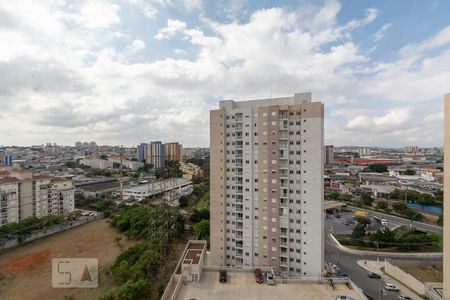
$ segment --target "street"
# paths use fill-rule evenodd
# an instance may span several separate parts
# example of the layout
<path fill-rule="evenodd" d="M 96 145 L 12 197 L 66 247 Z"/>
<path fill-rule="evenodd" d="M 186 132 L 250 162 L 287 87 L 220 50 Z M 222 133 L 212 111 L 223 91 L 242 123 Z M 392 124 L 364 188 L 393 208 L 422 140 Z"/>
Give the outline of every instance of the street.
<path fill-rule="evenodd" d="M 325 262 L 332 262 L 340 266 L 341 273 L 345 273 L 368 295 L 374 299 L 391 300 L 397 299 L 398 295 L 401 293 L 388 291 L 380 292 L 384 284 L 383 279 L 372 279 L 367 276 L 367 271 L 356 263 L 359 260 L 377 260 L 377 255 L 359 255 L 343 252 L 335 246 L 329 235 L 331 233 L 335 234 L 338 233 L 347 234 L 352 232 L 354 225 L 344 225 L 345 219 L 351 219 L 352 212 L 342 212 L 341 218 L 335 218 L 333 215 L 327 214 L 325 221 Z M 384 216 L 388 221 L 388 226 L 397 224 L 404 224 L 404 221 L 395 219 L 396 217 L 389 218 Z M 437 259 L 430 257 L 422 257 L 415 260 L 421 260 L 432 261 Z M 380 254 L 378 259 L 383 260 L 390 257 Z M 396 260 L 403 259 L 396 256 Z M 410 258 L 405 260 L 411 260 Z"/>

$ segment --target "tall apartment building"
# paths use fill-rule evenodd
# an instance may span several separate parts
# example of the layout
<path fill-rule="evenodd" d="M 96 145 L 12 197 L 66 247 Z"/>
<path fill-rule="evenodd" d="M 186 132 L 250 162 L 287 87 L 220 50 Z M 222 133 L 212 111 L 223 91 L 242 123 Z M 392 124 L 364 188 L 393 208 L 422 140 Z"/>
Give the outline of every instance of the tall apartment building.
<path fill-rule="evenodd" d="M 366 147 L 361 147 L 363 148 L 359 148 L 358 147 L 357 152 L 360 157 L 366 156 L 369 156 L 371 153 L 371 149 Z"/>
<path fill-rule="evenodd" d="M 325 163 L 326 165 L 333 164 L 334 160 L 334 146 L 332 145 L 329 145 L 325 146 Z"/>
<path fill-rule="evenodd" d="M 444 133 L 444 202 L 444 212 L 443 255 L 443 282 L 444 286 L 443 292 L 445 300 L 450 300 L 450 93 L 445 95 L 445 110 Z"/>
<path fill-rule="evenodd" d="M 32 170 L 6 170 L 0 172 L 0 226 L 13 222 L 17 222 L 28 217 L 39 217 L 49 215 L 63 215 L 68 213 L 74 211 L 74 188 L 70 180 L 61 178 L 54 178 L 38 176 L 33 176 Z"/>
<path fill-rule="evenodd" d="M 238 102 L 230 100 L 220 102 L 220 109 L 210 111 L 210 130 L 211 250 L 210 261 L 211 265 L 248 266 L 271 266 L 278 272 L 291 276 L 314 277 L 322 276 L 324 255 L 323 226 L 324 219 L 323 206 L 323 174 L 324 151 L 323 136 L 324 108 L 321 102 L 311 102 L 311 93 L 301 93 L 290 97 Z"/>
<path fill-rule="evenodd" d="M 404 152 L 407 153 L 415 153 L 419 152 L 419 147 L 417 146 L 404 146 L 403 149 Z"/>
<path fill-rule="evenodd" d="M 182 155 L 182 147 L 178 142 L 175 142 L 171 143 L 165 143 L 164 146 L 164 150 L 165 160 L 170 161 L 181 161 Z"/>
<path fill-rule="evenodd" d="M 140 161 L 146 160 L 147 164 L 153 164 L 155 168 L 156 167 L 160 167 L 165 165 L 164 146 L 161 141 L 153 141 L 155 142 L 145 143 L 141 143 L 137 148 L 137 159 Z"/>

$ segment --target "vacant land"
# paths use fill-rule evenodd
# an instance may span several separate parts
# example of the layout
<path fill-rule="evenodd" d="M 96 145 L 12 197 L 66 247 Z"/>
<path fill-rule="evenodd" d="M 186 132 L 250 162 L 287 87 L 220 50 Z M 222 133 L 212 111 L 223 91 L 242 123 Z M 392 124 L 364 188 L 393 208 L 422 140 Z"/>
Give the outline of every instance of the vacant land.
<path fill-rule="evenodd" d="M 115 286 L 113 281 L 104 274 L 121 250 L 114 238 L 121 234 L 104 220 L 99 220 L 30 243 L 5 253 L 0 254 L 0 299 L 57 299 L 62 300 L 66 295 L 70 295 L 77 299 L 95 299 Z M 99 287 L 95 289 L 70 289 L 52 288 L 51 273 L 51 266 L 52 258 L 97 258 L 99 262 Z M 126 249 L 135 242 L 131 242 L 123 235 L 119 244 Z"/>
<path fill-rule="evenodd" d="M 442 266 L 422 266 L 424 267 L 416 266 L 400 266 L 401 269 L 406 272 L 423 282 L 442 282 L 443 280 L 443 271 Z"/>

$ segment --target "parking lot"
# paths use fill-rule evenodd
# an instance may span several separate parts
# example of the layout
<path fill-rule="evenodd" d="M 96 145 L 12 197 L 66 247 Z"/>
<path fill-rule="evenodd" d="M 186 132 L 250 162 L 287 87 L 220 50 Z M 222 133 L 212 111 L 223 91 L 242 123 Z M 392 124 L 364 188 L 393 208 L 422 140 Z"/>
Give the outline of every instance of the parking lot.
<path fill-rule="evenodd" d="M 190 283 L 182 285 L 178 295 L 177 299 L 195 299 L 199 300 L 208 299 L 228 300 L 229 299 L 255 299 L 268 300 L 281 299 L 285 300 L 312 299 L 330 299 L 334 300 L 337 295 L 345 295 L 353 297 L 355 299 L 362 299 L 354 290 L 350 289 L 344 284 L 337 284 L 334 289 L 328 284 L 306 283 L 287 283 L 287 284 L 276 282 L 275 285 L 261 284 L 256 283 L 254 274 L 249 272 L 228 272 L 226 283 L 219 283 L 219 272 L 215 271 L 204 271 L 201 276 L 200 283 Z"/>

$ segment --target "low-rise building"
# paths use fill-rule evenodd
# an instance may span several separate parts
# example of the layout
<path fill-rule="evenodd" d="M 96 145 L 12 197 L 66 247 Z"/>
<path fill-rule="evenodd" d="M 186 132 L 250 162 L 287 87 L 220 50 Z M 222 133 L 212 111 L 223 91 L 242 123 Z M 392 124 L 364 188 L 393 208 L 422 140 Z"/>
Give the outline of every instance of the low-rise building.
<path fill-rule="evenodd" d="M 192 163 L 190 163 L 180 162 L 180 169 L 183 173 L 183 178 L 190 180 L 197 178 L 199 178 L 203 176 L 203 172 L 201 168 L 198 166 Z"/>

